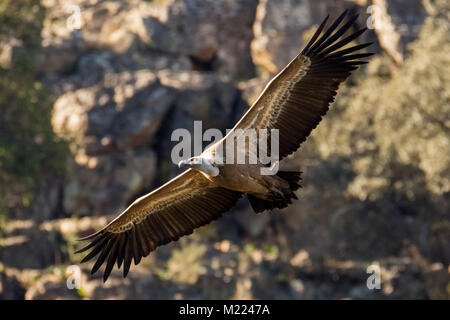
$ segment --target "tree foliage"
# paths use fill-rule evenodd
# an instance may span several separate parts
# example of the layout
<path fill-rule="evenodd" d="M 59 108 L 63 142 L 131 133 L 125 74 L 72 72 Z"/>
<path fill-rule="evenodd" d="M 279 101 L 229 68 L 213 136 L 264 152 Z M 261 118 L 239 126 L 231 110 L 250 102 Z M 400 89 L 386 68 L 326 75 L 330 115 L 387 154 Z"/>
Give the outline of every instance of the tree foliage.
<path fill-rule="evenodd" d="M 48 175 L 61 173 L 64 168 L 65 159 L 67 152 L 66 144 L 54 135 L 50 121 L 53 102 L 48 89 L 38 79 L 38 66 L 42 51 L 40 47 L 40 33 L 45 12 L 38 2 L 26 0 L 0 1 L 0 31 L 3 50 L 14 41 L 15 45 L 10 54 L 10 66 L 0 66 L 0 213 L 4 218 L 9 209 L 28 206 L 32 199 L 33 191 L 38 181 Z"/>

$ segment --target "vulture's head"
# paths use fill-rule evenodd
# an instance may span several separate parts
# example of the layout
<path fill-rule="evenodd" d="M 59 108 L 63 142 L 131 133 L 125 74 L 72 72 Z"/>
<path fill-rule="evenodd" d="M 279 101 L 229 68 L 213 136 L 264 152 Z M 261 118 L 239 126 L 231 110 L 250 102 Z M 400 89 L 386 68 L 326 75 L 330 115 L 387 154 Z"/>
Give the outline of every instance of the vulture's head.
<path fill-rule="evenodd" d="M 181 160 L 178 164 L 178 167 L 181 168 L 199 168 L 202 166 L 203 162 L 203 158 L 199 157 L 192 157 L 185 160 Z"/>
<path fill-rule="evenodd" d="M 201 171 L 207 175 L 210 176 L 216 176 L 219 174 L 220 170 L 209 161 L 203 157 L 201 156 L 197 156 L 199 157 L 193 157 L 185 160 L 181 160 L 178 164 L 179 168 L 192 168 Z"/>

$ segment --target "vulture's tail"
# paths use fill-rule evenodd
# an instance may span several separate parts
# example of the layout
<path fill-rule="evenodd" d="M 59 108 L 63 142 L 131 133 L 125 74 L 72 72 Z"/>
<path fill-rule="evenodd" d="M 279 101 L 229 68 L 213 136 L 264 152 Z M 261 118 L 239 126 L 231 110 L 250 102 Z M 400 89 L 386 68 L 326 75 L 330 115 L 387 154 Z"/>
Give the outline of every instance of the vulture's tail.
<path fill-rule="evenodd" d="M 250 203 L 255 213 L 259 213 L 266 210 L 271 210 L 275 208 L 281 209 L 286 207 L 292 203 L 292 199 L 298 199 L 294 192 L 301 187 L 300 183 L 301 177 L 302 172 L 292 171 L 279 171 L 277 174 L 278 177 L 288 182 L 289 186 L 290 187 L 288 191 L 283 193 L 282 195 L 277 193 L 272 193 L 270 199 L 261 199 L 249 194 L 247 195 Z"/>

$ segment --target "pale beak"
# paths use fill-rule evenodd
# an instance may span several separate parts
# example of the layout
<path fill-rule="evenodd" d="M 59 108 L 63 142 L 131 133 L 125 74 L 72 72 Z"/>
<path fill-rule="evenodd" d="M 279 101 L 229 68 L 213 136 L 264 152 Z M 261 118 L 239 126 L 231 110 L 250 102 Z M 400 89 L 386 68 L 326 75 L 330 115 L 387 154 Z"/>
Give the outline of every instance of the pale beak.
<path fill-rule="evenodd" d="M 187 165 L 187 164 L 186 160 L 182 160 L 178 163 L 178 167 L 181 168 L 188 166 Z"/>

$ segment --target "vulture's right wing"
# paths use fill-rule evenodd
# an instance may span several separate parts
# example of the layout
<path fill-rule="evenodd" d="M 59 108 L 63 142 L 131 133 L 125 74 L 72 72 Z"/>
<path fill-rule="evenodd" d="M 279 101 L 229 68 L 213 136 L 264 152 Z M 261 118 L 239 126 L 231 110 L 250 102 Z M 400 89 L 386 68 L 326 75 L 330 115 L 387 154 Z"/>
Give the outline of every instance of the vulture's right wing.
<path fill-rule="evenodd" d="M 271 80 L 257 100 L 236 125 L 233 129 L 279 129 L 279 152 L 280 160 L 297 150 L 302 143 L 319 123 L 333 101 L 340 83 L 344 81 L 357 66 L 368 62 L 360 59 L 370 56 L 371 53 L 354 53 L 372 44 L 367 43 L 346 48 L 342 48 L 360 36 L 366 28 L 357 31 L 342 39 L 344 35 L 355 23 L 357 16 L 352 17 L 340 27 L 339 26 L 347 15 L 347 10 L 323 33 L 328 16 L 321 25 L 303 51 L 296 57 L 276 76 Z M 268 146 L 270 146 L 270 136 L 269 134 Z"/>
<path fill-rule="evenodd" d="M 123 274 L 125 278 L 133 260 L 136 266 L 141 259 L 160 246 L 176 240 L 180 237 L 192 233 L 194 229 L 207 224 L 218 218 L 225 212 L 233 208 L 243 194 L 215 186 L 198 171 L 189 169 L 154 191 L 136 200 L 121 214 L 102 229 L 91 235 L 79 240 L 91 240 L 90 244 L 76 252 L 90 251 L 82 261 L 87 261 L 100 254 L 90 273 L 95 273 L 106 260 L 106 266 L 103 278 L 106 281 L 116 261 L 119 269 L 124 263 Z"/>

